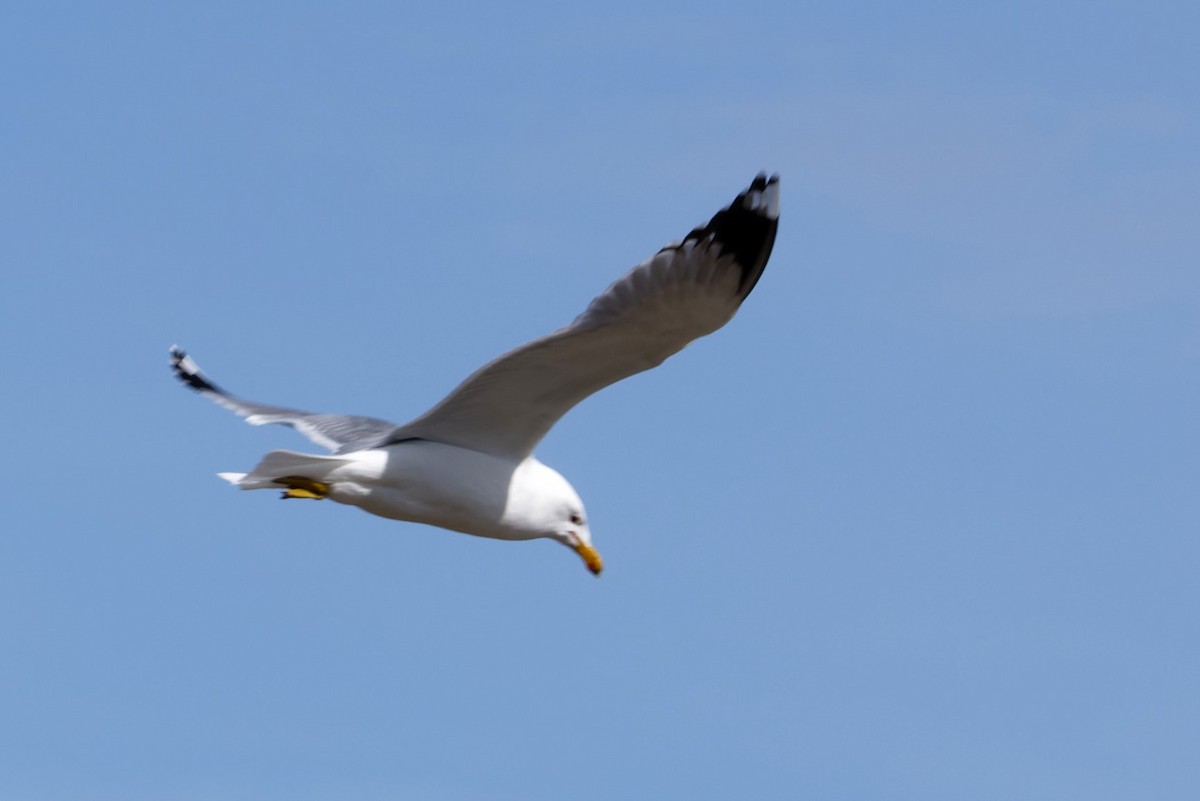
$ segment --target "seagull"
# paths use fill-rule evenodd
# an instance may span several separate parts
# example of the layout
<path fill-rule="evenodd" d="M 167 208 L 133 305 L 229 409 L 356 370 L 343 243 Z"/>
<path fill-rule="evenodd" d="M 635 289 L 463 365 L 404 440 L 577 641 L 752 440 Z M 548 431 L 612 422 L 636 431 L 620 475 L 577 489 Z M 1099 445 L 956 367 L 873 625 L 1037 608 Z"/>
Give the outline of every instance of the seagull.
<path fill-rule="evenodd" d="M 552 539 L 576 551 L 592 574 L 600 575 L 604 563 L 594 546 L 583 503 L 572 485 L 559 473 L 536 459 L 532 451 L 557 420 L 584 398 L 624 378 L 654 368 L 693 341 L 719 329 L 730 320 L 761 277 L 776 238 L 779 212 L 779 177 L 761 174 L 707 223 L 633 268 L 596 298 L 566 327 L 516 348 L 480 368 L 425 414 L 403 425 L 369 417 L 311 413 L 244 400 L 221 389 L 176 345 L 170 349 L 173 372 L 185 385 L 255 425 L 284 424 L 332 452 L 327 455 L 278 450 L 267 453 L 251 472 L 217 474 L 242 490 L 281 489 L 283 499 L 329 499 L 385 518 L 420 523 L 473 535 L 506 540 Z"/>

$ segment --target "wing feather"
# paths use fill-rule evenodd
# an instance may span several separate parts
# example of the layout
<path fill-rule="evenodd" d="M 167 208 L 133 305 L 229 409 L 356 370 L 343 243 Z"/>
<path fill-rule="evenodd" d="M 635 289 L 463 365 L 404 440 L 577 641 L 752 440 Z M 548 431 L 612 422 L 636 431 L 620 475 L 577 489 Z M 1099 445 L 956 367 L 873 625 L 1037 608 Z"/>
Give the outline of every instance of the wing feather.
<path fill-rule="evenodd" d="M 779 205 L 778 178 L 761 175 L 726 208 L 716 214 L 708 223 L 644 261 L 603 292 L 567 327 L 517 348 L 480 368 L 426 414 L 392 432 L 380 445 L 415 437 L 434 440 L 514 459 L 525 458 L 560 417 L 587 396 L 626 377 L 653 368 L 697 338 L 717 330 L 730 320 L 761 276 L 772 249 L 778 225 Z"/>
<path fill-rule="evenodd" d="M 171 347 L 171 367 L 179 380 L 190 388 L 243 418 L 252 425 L 280 424 L 290 426 L 315 443 L 337 453 L 344 453 L 368 447 L 395 431 L 395 424 L 385 420 L 361 416 L 310 413 L 298 410 L 247 401 L 232 395 L 212 382 L 186 353 L 177 347 Z"/>

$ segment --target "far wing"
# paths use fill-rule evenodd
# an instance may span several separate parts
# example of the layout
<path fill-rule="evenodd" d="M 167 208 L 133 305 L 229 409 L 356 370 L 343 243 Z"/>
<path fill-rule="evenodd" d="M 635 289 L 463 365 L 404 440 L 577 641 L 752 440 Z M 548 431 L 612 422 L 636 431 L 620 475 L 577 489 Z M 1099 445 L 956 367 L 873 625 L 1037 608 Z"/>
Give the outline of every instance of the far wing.
<path fill-rule="evenodd" d="M 653 368 L 692 341 L 725 325 L 760 278 L 771 252 L 779 221 L 779 178 L 759 175 L 743 193 L 702 227 L 643 262 L 599 295 L 575 321 L 565 328 L 513 350 L 476 371 L 426 414 L 395 430 L 381 445 L 412 438 L 432 439 L 508 458 L 526 457 L 560 417 L 587 396 L 630 375 Z"/>
<path fill-rule="evenodd" d="M 230 394 L 213 383 L 187 354 L 177 347 L 171 347 L 172 368 L 177 378 L 190 388 L 243 418 L 252 425 L 262 425 L 276 423 L 290 426 L 315 443 L 338 453 L 349 452 L 370 446 L 397 429 L 395 424 L 385 420 L 361 416 L 318 414 L 242 400 Z"/>

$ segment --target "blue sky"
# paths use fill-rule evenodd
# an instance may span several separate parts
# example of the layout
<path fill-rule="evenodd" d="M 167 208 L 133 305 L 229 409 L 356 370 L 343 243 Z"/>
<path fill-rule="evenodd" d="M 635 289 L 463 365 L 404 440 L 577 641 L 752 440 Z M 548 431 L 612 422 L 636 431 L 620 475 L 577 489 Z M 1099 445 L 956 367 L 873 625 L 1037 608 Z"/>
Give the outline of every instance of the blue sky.
<path fill-rule="evenodd" d="M 215 3 L 13 3 L 0 10 L 0 262 L 0 360 L 6 376 L 0 575 L 0 801 L 326 799 L 1073 799 L 1190 799 L 1200 783 L 1197 608 L 1200 351 L 1200 75 L 1194 50 L 1200 15 L 1193 3 L 616 3 L 582 9 L 565 4 Z M 348 508 L 233 492 L 212 474 L 249 468 L 265 450 L 307 445 L 288 430 L 253 429 L 174 384 L 166 349 L 177 341 L 229 389 L 262 401 L 405 420 L 426 409 L 481 362 L 569 320 L 624 270 L 717 211 L 761 169 L 782 174 L 783 217 L 772 263 L 735 321 L 661 367 L 590 398 L 553 430 L 538 452 L 582 493 L 607 570 L 599 581 L 554 543 L 498 543 L 370 517 Z"/>

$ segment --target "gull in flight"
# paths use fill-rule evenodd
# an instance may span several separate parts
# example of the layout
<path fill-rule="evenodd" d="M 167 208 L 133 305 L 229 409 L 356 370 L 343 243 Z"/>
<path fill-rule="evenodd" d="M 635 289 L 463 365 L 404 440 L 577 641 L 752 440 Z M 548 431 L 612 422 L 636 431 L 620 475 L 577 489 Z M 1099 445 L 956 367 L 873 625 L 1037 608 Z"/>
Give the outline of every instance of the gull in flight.
<path fill-rule="evenodd" d="M 428 412 L 403 426 L 369 417 L 311 413 L 243 400 L 218 387 L 178 346 L 171 349 L 173 373 L 187 386 L 254 424 L 286 424 L 333 453 L 320 455 L 281 450 L 268 453 L 250 473 L 219 473 L 220 477 L 242 489 L 277 489 L 284 498 L 329 499 L 387 518 L 421 523 L 479 536 L 509 540 L 553 539 L 576 551 L 594 575 L 604 566 L 594 546 L 582 500 L 566 478 L 533 457 L 534 448 L 559 418 L 587 396 L 622 379 L 654 367 L 696 339 L 717 330 L 730 320 L 758 281 L 770 256 L 779 222 L 779 178 L 760 174 L 733 202 L 701 226 L 632 269 L 600 295 L 567 327 L 518 347 L 478 369 Z"/>

